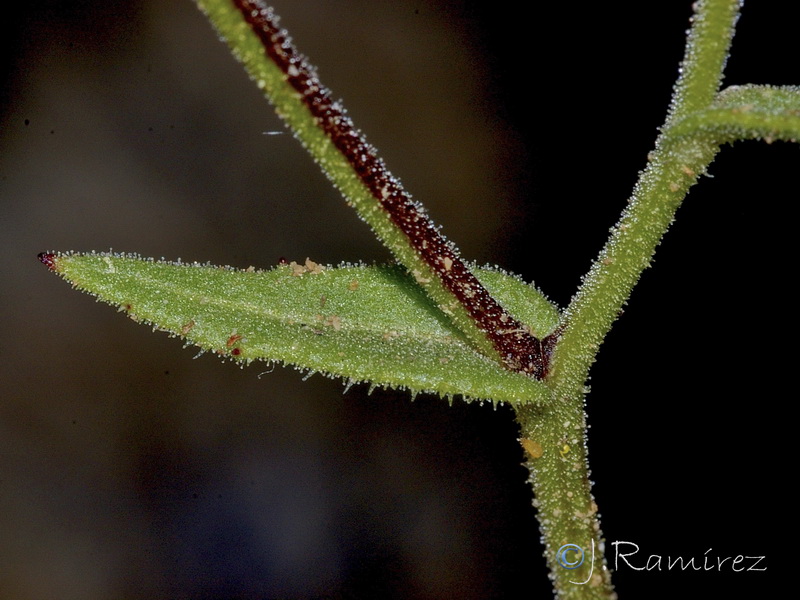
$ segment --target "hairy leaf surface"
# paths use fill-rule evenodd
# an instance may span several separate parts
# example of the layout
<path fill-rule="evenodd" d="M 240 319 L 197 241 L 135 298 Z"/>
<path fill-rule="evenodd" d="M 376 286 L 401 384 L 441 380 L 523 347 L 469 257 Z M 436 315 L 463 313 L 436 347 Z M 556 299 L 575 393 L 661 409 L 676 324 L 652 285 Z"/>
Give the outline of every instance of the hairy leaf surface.
<path fill-rule="evenodd" d="M 313 263 L 283 265 L 268 271 L 157 261 L 124 254 L 42 254 L 42 261 L 79 289 L 95 295 L 100 300 L 119 307 L 134 320 L 147 323 L 209 351 L 246 363 L 256 359 L 279 361 L 353 381 L 426 392 L 517 403 L 544 401 L 548 396 L 545 386 L 527 375 L 514 373 L 475 351 L 463 335 L 399 266 L 345 266 L 329 269 Z M 558 325 L 559 312 L 538 290 L 516 278 L 498 271 L 475 269 L 484 285 L 539 336 L 544 337 Z"/>

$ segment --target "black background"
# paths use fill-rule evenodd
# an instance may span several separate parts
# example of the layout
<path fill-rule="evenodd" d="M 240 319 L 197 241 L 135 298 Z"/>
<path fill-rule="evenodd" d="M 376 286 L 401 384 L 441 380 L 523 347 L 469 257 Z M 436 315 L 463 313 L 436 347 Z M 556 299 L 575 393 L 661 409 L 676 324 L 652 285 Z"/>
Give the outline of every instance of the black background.
<path fill-rule="evenodd" d="M 48 2 L 14 10 L 5 23 L 0 203 L 4 262 L 0 426 L 0 597 L 341 598 L 548 598 L 551 593 L 511 411 L 395 392 L 355 388 L 341 396 L 341 383 L 280 368 L 259 378 L 259 366 L 240 370 L 137 326 L 55 280 L 34 258 L 42 250 L 117 250 L 225 264 L 267 266 L 282 258 L 325 262 L 389 259 L 289 136 L 263 136 L 281 127 L 190 2 Z M 692 9 L 687 1 L 593 3 L 578 10 L 547 2 L 528 16 L 498 3 L 317 1 L 275 7 L 286 25 L 396 173 L 470 259 L 500 265 L 532 281 L 564 307 L 617 219 L 663 121 Z M 792 281 L 798 151 L 795 145 L 746 142 L 724 150 L 690 194 L 593 367 L 588 399 L 590 464 L 606 539 L 638 543 L 637 567 L 649 556 L 765 556 L 766 573 L 635 571 L 622 564 L 614 578 L 620 597 L 764 597 L 792 573 L 784 567 L 796 534 L 788 483 L 793 476 L 795 323 Z M 744 7 L 725 83 L 800 84 L 796 50 L 798 11 L 794 3 L 762 0 Z"/>

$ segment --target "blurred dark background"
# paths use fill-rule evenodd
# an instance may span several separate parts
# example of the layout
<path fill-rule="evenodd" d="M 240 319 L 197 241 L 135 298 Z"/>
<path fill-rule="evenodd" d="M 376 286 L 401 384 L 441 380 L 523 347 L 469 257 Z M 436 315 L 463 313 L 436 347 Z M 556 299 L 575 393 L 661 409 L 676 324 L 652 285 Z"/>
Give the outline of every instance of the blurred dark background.
<path fill-rule="evenodd" d="M 507 410 L 384 391 L 371 393 L 317 376 L 305 381 L 292 369 L 237 368 L 141 327 L 69 288 L 35 261 L 43 250 L 109 250 L 246 267 L 307 258 L 325 263 L 390 260 L 290 135 L 263 135 L 283 128 L 191 2 L 44 1 L 5 10 L 0 155 L 0 241 L 2 252 L 0 335 L 0 598 L 550 598 L 551 594 L 512 414 Z M 591 3 L 567 13 L 560 3 L 539 3 L 529 16 L 497 2 L 311 0 L 275 6 L 297 42 L 385 159 L 468 258 L 505 267 L 536 283 L 564 307 L 623 207 L 665 115 L 691 12 L 689 1 Z M 725 149 L 690 196 L 598 358 L 588 399 L 590 460 L 606 539 L 637 542 L 641 565 L 649 554 L 695 556 L 766 555 L 767 573 L 637 572 L 622 565 L 615 577 L 620 597 L 765 597 L 783 575 L 794 527 L 789 497 L 793 425 L 796 319 L 791 317 L 799 148 L 747 142 Z M 726 83 L 800 84 L 796 39 L 799 10 L 794 2 L 760 0 L 744 7 Z"/>

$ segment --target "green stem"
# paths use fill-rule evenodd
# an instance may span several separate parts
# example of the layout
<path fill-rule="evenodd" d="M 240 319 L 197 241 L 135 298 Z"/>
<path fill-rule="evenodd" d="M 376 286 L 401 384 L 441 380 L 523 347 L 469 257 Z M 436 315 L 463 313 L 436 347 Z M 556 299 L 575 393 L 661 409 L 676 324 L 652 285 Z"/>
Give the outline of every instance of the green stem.
<path fill-rule="evenodd" d="M 722 82 L 723 73 L 734 31 L 735 26 L 743 0 L 698 0 L 694 6 L 695 10 L 679 77 L 676 83 L 667 120 L 667 125 L 692 113 L 706 108 L 711 104 Z"/>
<path fill-rule="evenodd" d="M 564 315 L 561 336 L 553 352 L 550 372 L 545 381 L 553 394 L 553 402 L 539 407 L 521 407 L 517 412 L 538 509 L 538 516 L 555 590 L 559 598 L 574 600 L 615 598 L 605 560 L 603 538 L 590 484 L 585 440 L 586 418 L 583 408 L 584 384 L 599 347 L 645 268 L 649 266 L 656 247 L 674 218 L 677 209 L 690 188 L 705 171 L 719 149 L 719 144 L 709 136 L 672 135 L 670 126 L 711 105 L 718 91 L 739 8 L 738 0 L 701 0 L 697 4 L 683 64 L 664 129 L 623 215 Z M 558 563 L 558 551 L 566 544 L 576 544 L 590 557 L 578 569 L 568 570 Z M 567 554 L 567 560 L 575 559 L 573 554 Z"/>
<path fill-rule="evenodd" d="M 739 0 L 702 0 L 697 3 L 680 76 L 676 85 L 667 122 L 656 144 L 656 150 L 649 156 L 650 162 L 636 185 L 628 206 L 565 314 L 565 326 L 561 338 L 554 351 L 551 378 L 558 387 L 568 384 L 571 396 L 583 386 L 600 345 L 645 268 L 649 266 L 656 247 L 674 218 L 675 212 L 698 175 L 704 172 L 716 153 L 718 145 L 708 139 L 687 139 L 674 143 L 670 135 L 670 125 L 679 121 L 691 113 L 708 108 L 716 97 L 739 9 Z"/>
<path fill-rule="evenodd" d="M 658 242 L 673 218 L 675 211 L 689 188 L 717 152 L 717 145 L 688 141 L 673 146 L 669 152 L 657 151 L 638 185 L 632 202 L 592 270 L 566 317 L 568 326 L 554 352 L 550 376 L 545 381 L 552 390 L 554 400 L 537 411 L 527 407 L 517 412 L 523 437 L 537 441 L 542 446 L 542 457 L 528 462 L 539 511 L 538 515 L 555 589 L 560 599 L 613 598 L 613 591 L 603 555 L 603 540 L 588 477 L 587 452 L 584 439 L 585 419 L 583 408 L 584 383 L 600 344 L 643 269 L 647 266 Z M 589 578 L 591 564 L 571 572 L 555 563 L 557 550 L 567 543 L 577 544 L 589 554 L 593 542 L 595 550 L 594 574 L 586 585 L 575 585 Z"/>
<path fill-rule="evenodd" d="M 566 317 L 568 326 L 555 350 L 550 376 L 545 379 L 554 399 L 541 407 L 522 407 L 517 411 L 524 447 L 534 441 L 542 456 L 535 458 L 529 454 L 528 466 L 537 502 L 546 555 L 559 598 L 581 599 L 614 597 L 602 552 L 603 540 L 588 477 L 587 452 L 584 437 L 586 426 L 583 408 L 584 382 L 601 342 L 643 269 L 647 267 L 658 242 L 674 217 L 675 211 L 690 187 L 718 152 L 718 145 L 693 139 L 663 139 L 661 149 L 653 154 L 651 163 L 638 184 L 631 204 L 616 228 Z M 590 576 L 591 564 L 571 572 L 556 563 L 556 553 L 564 544 L 573 543 L 591 552 L 592 541 L 596 550 L 593 574 L 587 585 L 576 585 L 574 581 L 584 581 Z"/>
<path fill-rule="evenodd" d="M 533 488 L 546 557 L 557 598 L 564 600 L 608 600 L 615 597 L 609 571 L 606 567 L 603 540 L 597 513 L 598 508 L 591 493 L 585 441 L 586 420 L 581 393 L 579 397 L 555 397 L 553 402 L 540 406 L 525 405 L 517 410 L 517 420 L 520 426 L 523 446 L 526 450 L 527 466 L 531 475 L 529 480 Z M 558 552 L 567 544 L 574 544 L 584 551 L 584 563 L 576 569 L 567 569 L 558 562 Z M 567 552 L 566 559 L 571 562 L 577 558 L 576 552 Z"/>
<path fill-rule="evenodd" d="M 600 346 L 644 269 L 650 265 L 656 247 L 674 218 L 676 211 L 689 189 L 706 169 L 718 151 L 718 144 L 691 138 L 675 141 L 662 135 L 659 149 L 651 154 L 651 161 L 638 182 L 628 206 L 570 306 L 565 314 L 566 325 L 561 339 L 554 352 L 550 381 L 560 387 L 567 386 L 571 390 L 581 390 Z"/>

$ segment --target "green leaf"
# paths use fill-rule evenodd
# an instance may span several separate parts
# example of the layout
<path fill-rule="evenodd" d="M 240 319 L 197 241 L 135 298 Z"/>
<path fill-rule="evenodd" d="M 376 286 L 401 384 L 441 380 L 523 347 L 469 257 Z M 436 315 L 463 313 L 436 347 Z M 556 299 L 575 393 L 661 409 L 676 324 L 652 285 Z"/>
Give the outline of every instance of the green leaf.
<path fill-rule="evenodd" d="M 543 402 L 550 396 L 545 385 L 531 377 L 510 371 L 476 351 L 400 266 L 345 266 L 329 269 L 313 263 L 283 265 L 269 271 L 166 262 L 129 255 L 94 253 L 90 254 L 42 254 L 39 259 L 75 286 L 126 312 L 131 318 L 182 338 L 203 349 L 246 363 L 256 359 L 278 361 L 356 382 L 368 381 L 376 385 L 464 397 L 514 403 Z M 483 284 L 542 337 L 552 332 L 559 322 L 559 312 L 538 290 L 516 278 L 498 271 L 475 269 Z"/>

